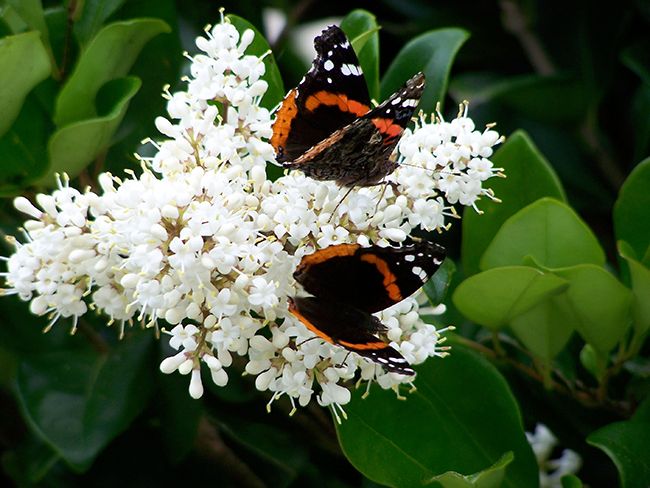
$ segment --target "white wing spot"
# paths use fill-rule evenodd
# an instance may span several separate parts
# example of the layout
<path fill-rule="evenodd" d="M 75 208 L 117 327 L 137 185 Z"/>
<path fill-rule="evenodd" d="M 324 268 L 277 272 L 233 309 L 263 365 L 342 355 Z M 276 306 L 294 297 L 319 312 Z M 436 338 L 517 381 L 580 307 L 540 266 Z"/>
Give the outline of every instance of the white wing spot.
<path fill-rule="evenodd" d="M 418 276 L 423 283 L 426 282 L 426 281 L 428 277 L 427 273 L 423 270 L 418 274 Z"/>
<path fill-rule="evenodd" d="M 334 67 L 334 63 L 330 60 L 326 60 L 323 66 L 326 71 L 331 71 Z"/>
<path fill-rule="evenodd" d="M 412 262 L 415 261 L 415 256 L 411 254 L 410 255 L 406 255 L 404 259 L 408 262 Z"/>
<path fill-rule="evenodd" d="M 362 72 L 361 68 L 353 64 L 344 64 L 341 68 L 341 73 L 345 76 L 353 75 L 357 76 L 362 74 Z"/>
<path fill-rule="evenodd" d="M 386 359 L 382 357 L 378 356 L 376 356 L 376 359 L 381 362 L 383 363 L 387 363 L 390 362 Z"/>
<path fill-rule="evenodd" d="M 416 266 L 412 268 L 412 273 L 416 275 L 420 275 L 420 273 L 424 270 L 421 267 L 417 266 Z"/>
<path fill-rule="evenodd" d="M 420 253 L 417 254 L 418 257 L 420 257 L 424 256 L 424 254 L 420 252 Z"/>
<path fill-rule="evenodd" d="M 346 49 L 351 46 L 350 45 L 348 41 L 347 40 L 338 47 L 340 47 L 344 49 Z"/>
<path fill-rule="evenodd" d="M 328 52 L 328 56 L 332 56 L 333 55 L 333 51 L 331 50 L 329 51 Z"/>
<path fill-rule="evenodd" d="M 443 261 L 442 259 L 438 258 L 434 258 L 433 261 L 435 265 L 440 265 Z"/>
<path fill-rule="evenodd" d="M 401 96 L 400 98 L 399 96 L 395 98 L 391 103 L 392 105 L 396 105 L 400 103 L 401 101 Z"/>
<path fill-rule="evenodd" d="M 406 99 L 408 100 L 404 100 L 404 101 L 402 104 L 403 107 L 415 107 L 418 105 L 418 101 L 414 99 Z"/>
<path fill-rule="evenodd" d="M 327 80 L 327 82 L 331 84 L 332 82 L 332 78 L 328 77 Z"/>

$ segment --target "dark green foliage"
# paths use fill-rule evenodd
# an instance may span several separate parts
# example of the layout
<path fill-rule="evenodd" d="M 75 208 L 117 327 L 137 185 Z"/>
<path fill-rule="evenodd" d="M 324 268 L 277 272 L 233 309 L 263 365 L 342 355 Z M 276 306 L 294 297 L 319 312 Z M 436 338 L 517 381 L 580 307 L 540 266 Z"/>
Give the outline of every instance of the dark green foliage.
<path fill-rule="evenodd" d="M 483 199 L 478 205 L 482 215 L 469 208 L 445 239 L 450 257 L 425 290 L 432 304 L 446 303 L 447 313 L 435 321 L 458 326 L 449 358 L 431 360 L 418 368 L 417 389 L 403 400 L 375 387 L 365 400 L 358 391 L 347 409 L 348 419 L 335 428 L 328 412 L 313 405 L 289 417 L 290 405 L 281 400 L 266 414 L 267 395 L 258 392 L 249 376 L 238 376 L 243 365 L 234 364 L 227 388 L 209 387 L 201 402 L 188 398 L 186 377 L 160 375 L 158 344 L 149 331 L 132 332 L 120 343 L 96 316 L 82 323 L 76 336 L 67 336 L 64 323 L 43 336 L 44 319 L 32 316 L 24 302 L 2 297 L 0 316 L 2 481 L 22 486 L 189 486 L 206 482 L 216 486 L 360 486 L 525 487 L 537 485 L 537 467 L 523 432 L 546 422 L 564 446 L 579 452 L 585 465 L 578 475 L 561 480 L 564 487 L 605 486 L 643 487 L 650 485 L 647 449 L 650 443 L 650 349 L 646 342 L 650 321 L 650 12 L 642 1 L 597 7 L 590 2 L 431 2 L 424 0 L 362 2 L 368 11 L 332 2 L 239 0 L 222 2 L 233 24 L 263 32 L 262 8 L 277 7 L 289 17 L 286 29 L 270 46 L 258 35 L 249 52 L 265 57 L 268 91 L 262 103 L 272 109 L 308 68 L 298 56 L 291 34 L 303 23 L 337 15 L 358 53 L 373 97 L 381 101 L 417 71 L 425 71 L 428 85 L 420 107 L 431 113 L 438 101 L 447 120 L 455 116 L 457 104 L 466 99 L 478 128 L 492 121 L 507 139 L 491 160 L 508 176 L 489 183 L 502 204 Z M 153 120 L 164 112 L 163 85 L 177 86 L 185 65 L 181 50 L 196 51 L 193 41 L 205 24 L 219 22 L 219 4 L 211 0 L 90 0 L 80 1 L 0 0 L 0 190 L 3 233 L 14 234 L 22 219 L 11 207 L 11 197 L 51 189 L 55 173 L 66 172 L 81 186 L 92 184 L 100 171 L 139 170 L 133 154 L 142 138 L 155 135 Z"/>

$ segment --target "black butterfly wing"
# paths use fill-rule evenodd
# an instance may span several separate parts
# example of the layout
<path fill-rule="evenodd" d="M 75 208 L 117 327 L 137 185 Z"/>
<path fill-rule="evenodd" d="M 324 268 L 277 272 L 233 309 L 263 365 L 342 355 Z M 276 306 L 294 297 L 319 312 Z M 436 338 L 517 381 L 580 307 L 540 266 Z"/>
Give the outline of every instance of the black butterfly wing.
<path fill-rule="evenodd" d="M 388 344 L 374 336 L 372 333 L 385 328 L 374 316 L 355 308 L 341 303 L 334 303 L 315 297 L 294 297 L 289 300 L 289 311 L 309 329 L 322 339 L 365 357 L 381 365 L 385 370 L 406 375 L 411 375 L 415 373 L 403 356 Z"/>
<path fill-rule="evenodd" d="M 390 158 L 418 104 L 425 85 L 424 74 L 418 73 L 399 90 L 383 103 L 371 111 L 330 135 L 307 150 L 291 162 L 284 163 L 284 167 L 302 170 L 307 176 L 320 180 L 335 180 L 340 186 L 372 186 L 378 184 L 397 167 L 397 163 Z"/>
<path fill-rule="evenodd" d="M 284 99 L 274 122 L 271 143 L 276 151 L 276 157 L 279 162 L 292 161 L 337 130 L 345 126 L 370 110 L 370 101 L 367 86 L 355 52 L 342 30 L 336 26 L 329 26 L 314 41 L 317 54 L 310 69 L 298 86 L 290 91 Z"/>
<path fill-rule="evenodd" d="M 294 273 L 294 277 L 308 293 L 331 302 L 342 303 L 370 313 L 374 313 L 385 309 L 408 297 L 424 285 L 440 266 L 445 256 L 445 249 L 427 240 L 410 245 L 403 246 L 399 248 L 372 246 L 365 248 L 355 244 L 343 244 L 330 246 L 304 257 Z"/>

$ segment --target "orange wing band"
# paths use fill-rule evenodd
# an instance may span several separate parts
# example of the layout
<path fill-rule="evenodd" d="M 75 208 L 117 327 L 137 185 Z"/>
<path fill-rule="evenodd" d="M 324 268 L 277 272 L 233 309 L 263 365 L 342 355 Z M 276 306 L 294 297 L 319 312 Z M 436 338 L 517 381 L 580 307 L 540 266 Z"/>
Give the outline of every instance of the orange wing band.
<path fill-rule="evenodd" d="M 308 267 L 328 260 L 333 257 L 342 256 L 353 256 L 360 246 L 359 244 L 340 244 L 338 245 L 332 245 L 303 257 L 300 263 L 296 269 L 297 273 Z"/>
<path fill-rule="evenodd" d="M 382 135 L 386 136 L 385 144 L 390 142 L 391 139 L 398 136 L 402 133 L 403 129 L 400 125 L 393 123 L 392 119 L 384 118 L 373 118 L 372 121 Z"/>
<path fill-rule="evenodd" d="M 285 144 L 290 131 L 291 124 L 297 113 L 297 108 L 295 100 L 296 94 L 296 90 L 292 89 L 287 95 L 283 101 L 281 106 L 276 116 L 276 120 L 273 126 L 273 134 L 270 142 L 275 149 L 282 148 Z"/>
<path fill-rule="evenodd" d="M 398 302 L 403 299 L 399 288 L 396 283 L 397 279 L 395 275 L 390 270 L 388 264 L 384 260 L 373 254 L 366 254 L 361 257 L 361 260 L 368 262 L 376 266 L 378 270 L 383 276 L 383 286 L 387 291 L 389 296 L 393 301 Z"/>
<path fill-rule="evenodd" d="M 340 341 L 337 343 L 349 349 L 356 350 L 376 350 L 385 349 L 389 347 L 389 345 L 385 343 L 380 341 L 376 342 L 371 342 L 362 344 L 356 343 L 352 343 L 344 341 Z"/>
<path fill-rule="evenodd" d="M 308 97 L 305 103 L 305 108 L 310 111 L 313 111 L 321 105 L 330 106 L 337 106 L 339 110 L 361 116 L 369 111 L 369 107 L 359 102 L 348 98 L 345 94 L 337 93 L 333 93 L 325 91 L 320 91 Z"/>

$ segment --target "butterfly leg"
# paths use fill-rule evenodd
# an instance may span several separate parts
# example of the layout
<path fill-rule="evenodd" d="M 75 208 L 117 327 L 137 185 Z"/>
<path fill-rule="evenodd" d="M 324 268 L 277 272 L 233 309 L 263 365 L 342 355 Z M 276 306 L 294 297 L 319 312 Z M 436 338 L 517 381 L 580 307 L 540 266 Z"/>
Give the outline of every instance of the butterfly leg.
<path fill-rule="evenodd" d="M 352 191 L 354 188 L 354 186 L 351 186 L 340 200 L 339 200 L 331 214 L 330 219 L 329 217 L 328 223 L 330 223 L 339 207 Z"/>

